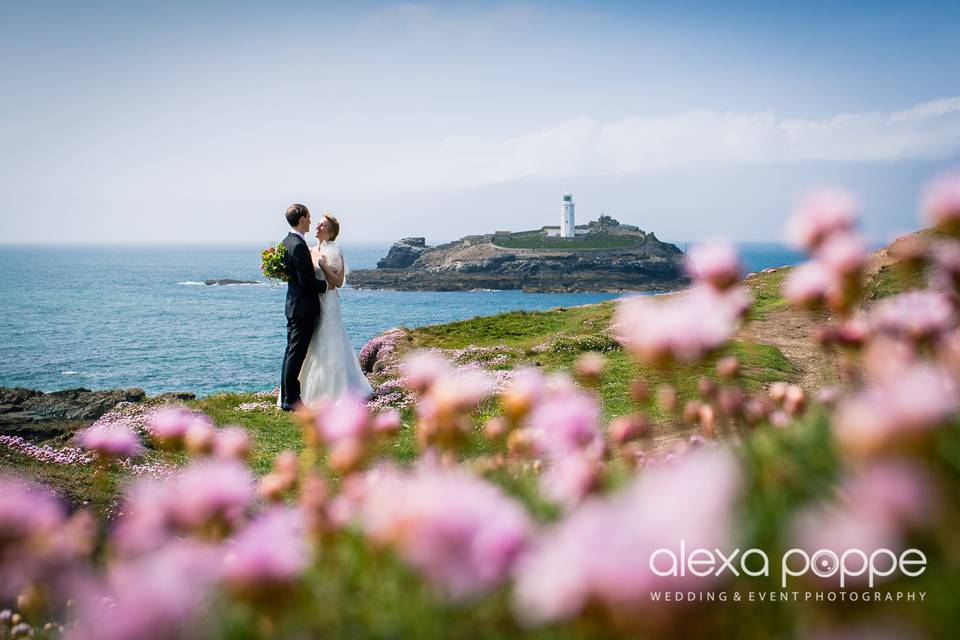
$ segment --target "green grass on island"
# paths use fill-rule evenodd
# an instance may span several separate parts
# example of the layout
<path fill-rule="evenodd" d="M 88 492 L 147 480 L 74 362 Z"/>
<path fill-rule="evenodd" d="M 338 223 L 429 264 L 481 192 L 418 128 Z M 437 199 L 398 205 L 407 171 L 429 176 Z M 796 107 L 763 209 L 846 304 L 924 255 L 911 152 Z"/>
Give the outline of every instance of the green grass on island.
<path fill-rule="evenodd" d="M 506 237 L 495 237 L 493 243 L 497 246 L 512 249 L 586 250 L 593 249 L 616 249 L 640 246 L 646 239 L 638 236 L 622 234 L 614 234 L 603 232 L 595 232 L 570 238 L 551 237 L 539 232 L 514 234 Z"/>

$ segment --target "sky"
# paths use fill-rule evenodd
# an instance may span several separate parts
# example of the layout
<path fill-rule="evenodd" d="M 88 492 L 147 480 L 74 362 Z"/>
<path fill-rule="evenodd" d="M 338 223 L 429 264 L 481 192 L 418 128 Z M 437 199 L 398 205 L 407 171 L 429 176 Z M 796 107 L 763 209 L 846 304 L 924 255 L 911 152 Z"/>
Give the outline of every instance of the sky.
<path fill-rule="evenodd" d="M 432 244 L 471 234 L 559 224 L 561 193 L 573 192 L 579 224 L 604 213 L 677 242 L 723 237 L 741 241 L 780 241 L 788 211 L 805 189 L 825 183 L 855 190 L 863 205 L 863 230 L 875 242 L 918 228 L 917 191 L 932 174 L 960 163 L 960 3 L 812 2 L 793 4 L 760 2 L 307 3 L 279 2 L 0 3 L 0 243 L 271 243 L 287 232 L 282 212 L 294 201 L 339 217 L 343 242 L 385 243 L 407 236 L 425 236 Z"/>

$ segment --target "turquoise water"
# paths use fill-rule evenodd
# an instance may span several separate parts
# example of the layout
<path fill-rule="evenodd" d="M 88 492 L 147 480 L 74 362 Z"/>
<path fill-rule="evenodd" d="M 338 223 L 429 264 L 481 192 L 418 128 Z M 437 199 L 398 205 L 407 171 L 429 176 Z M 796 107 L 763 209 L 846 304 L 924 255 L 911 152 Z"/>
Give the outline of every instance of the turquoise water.
<path fill-rule="evenodd" d="M 217 278 L 259 280 L 259 247 L 16 247 L 0 248 L 0 386 L 22 386 L 49 391 L 80 386 L 94 389 L 137 386 L 151 393 L 185 389 L 203 395 L 222 390 L 262 390 L 277 386 L 285 339 L 284 288 L 265 284 L 244 286 L 207 286 L 188 283 Z M 414 327 L 519 309 L 534 310 L 591 303 L 614 298 L 614 294 L 528 294 L 517 291 L 427 292 L 357 291 L 347 288 L 340 293 L 345 323 L 356 348 L 386 328 L 402 325 Z M 797 261 L 797 256 L 775 245 L 746 245 L 743 257 L 750 271 Z M 351 268 L 370 268 L 386 253 L 387 246 L 343 246 L 346 259 Z"/>

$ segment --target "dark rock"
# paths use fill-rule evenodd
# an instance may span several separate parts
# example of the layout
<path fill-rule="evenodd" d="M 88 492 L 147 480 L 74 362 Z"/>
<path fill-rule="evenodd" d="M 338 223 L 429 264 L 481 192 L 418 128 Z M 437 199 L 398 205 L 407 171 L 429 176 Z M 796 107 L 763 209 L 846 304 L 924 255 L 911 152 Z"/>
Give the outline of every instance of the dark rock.
<path fill-rule="evenodd" d="M 71 389 L 48 393 L 28 389 L 0 387 L 0 433 L 20 436 L 47 438 L 77 429 L 97 419 L 121 402 L 139 402 L 146 398 L 145 392 L 138 388 L 97 391 L 81 388 Z"/>
<path fill-rule="evenodd" d="M 377 268 L 390 269 L 399 269 L 406 268 L 412 265 L 428 248 L 425 243 L 425 238 L 421 237 L 412 237 L 402 239 L 394 244 L 390 249 L 386 257 L 377 262 Z"/>
<path fill-rule="evenodd" d="M 248 285 L 255 284 L 261 284 L 256 281 L 243 280 L 229 279 L 207 279 L 209 280 L 204 280 L 204 284 L 209 286 L 214 285 L 222 286 L 225 285 L 240 285 L 244 284 Z"/>
<path fill-rule="evenodd" d="M 165 403 L 172 403 L 196 400 L 196 394 L 189 392 L 168 392 L 151 397 Z"/>

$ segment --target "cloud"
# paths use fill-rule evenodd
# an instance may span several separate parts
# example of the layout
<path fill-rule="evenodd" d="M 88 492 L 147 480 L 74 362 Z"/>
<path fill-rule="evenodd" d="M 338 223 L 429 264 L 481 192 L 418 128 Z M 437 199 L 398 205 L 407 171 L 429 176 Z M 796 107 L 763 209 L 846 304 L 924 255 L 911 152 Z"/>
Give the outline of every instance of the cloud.
<path fill-rule="evenodd" d="M 459 134 L 448 136 L 437 144 L 405 150 L 401 156 L 377 164 L 376 175 L 367 175 L 367 184 L 406 189 L 447 189 L 497 184 L 529 177 L 568 177 L 613 175 L 700 166 L 817 161 L 863 162 L 891 162 L 905 160 L 943 160 L 960 152 L 960 97 L 949 97 L 918 104 L 902 111 L 845 113 L 824 119 L 787 119 L 768 111 L 743 113 L 697 110 L 659 116 L 635 116 L 609 122 L 579 117 L 503 139 L 486 138 Z M 340 178 L 349 181 L 350 167 L 343 166 Z"/>

